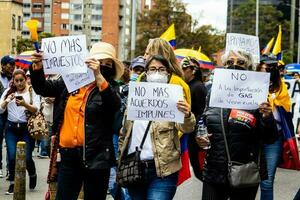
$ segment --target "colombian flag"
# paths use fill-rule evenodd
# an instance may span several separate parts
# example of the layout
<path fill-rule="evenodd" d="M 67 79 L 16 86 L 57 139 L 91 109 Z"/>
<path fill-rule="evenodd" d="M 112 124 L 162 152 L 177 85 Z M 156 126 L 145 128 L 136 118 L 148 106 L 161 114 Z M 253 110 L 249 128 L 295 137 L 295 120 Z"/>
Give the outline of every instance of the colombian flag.
<path fill-rule="evenodd" d="M 268 43 L 265 47 L 261 52 L 262 55 L 266 55 L 270 54 L 271 50 L 273 46 L 274 40 L 274 36 Z"/>
<path fill-rule="evenodd" d="M 182 167 L 180 171 L 179 170 L 178 179 L 177 186 L 178 186 L 186 180 L 190 178 L 191 176 L 189 160 L 188 145 L 188 134 L 184 134 L 180 137 L 181 151 L 181 159 Z"/>
<path fill-rule="evenodd" d="M 170 44 L 173 48 L 174 50 L 176 47 L 176 40 L 175 31 L 175 27 L 174 22 L 160 37 L 160 38 L 164 39 L 170 43 Z"/>
<path fill-rule="evenodd" d="M 282 56 L 281 43 L 282 34 L 281 25 L 279 25 L 279 30 L 276 40 L 272 53 L 273 55 L 277 56 L 277 60 L 282 60 Z"/>

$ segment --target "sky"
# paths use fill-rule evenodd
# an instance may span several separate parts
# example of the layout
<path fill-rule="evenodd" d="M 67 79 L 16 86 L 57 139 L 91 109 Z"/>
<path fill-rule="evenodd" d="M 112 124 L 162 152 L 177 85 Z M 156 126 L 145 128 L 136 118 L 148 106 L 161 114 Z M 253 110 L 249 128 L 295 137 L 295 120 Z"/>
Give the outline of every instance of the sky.
<path fill-rule="evenodd" d="M 187 12 L 192 15 L 192 19 L 197 19 L 199 23 L 199 25 L 205 25 L 210 24 L 215 28 L 225 31 L 226 29 L 227 6 L 227 0 L 182 0 L 182 2 L 187 4 Z"/>

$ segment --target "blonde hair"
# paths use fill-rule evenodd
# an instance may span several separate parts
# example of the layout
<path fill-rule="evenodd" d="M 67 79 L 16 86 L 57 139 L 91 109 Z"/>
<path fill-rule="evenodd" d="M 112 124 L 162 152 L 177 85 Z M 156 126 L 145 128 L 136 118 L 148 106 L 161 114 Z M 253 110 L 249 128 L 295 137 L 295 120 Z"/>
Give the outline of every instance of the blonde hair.
<path fill-rule="evenodd" d="M 173 50 L 169 43 L 165 40 L 160 38 L 149 39 L 149 43 L 146 49 L 147 54 L 154 55 L 160 55 L 162 56 L 170 62 L 170 71 L 175 74 L 183 78 L 183 72 L 176 58 Z"/>
<path fill-rule="evenodd" d="M 234 55 L 244 60 L 245 62 L 245 66 L 246 66 L 248 70 L 254 70 L 254 66 L 253 62 L 252 55 L 244 51 L 239 50 L 237 51 L 231 50 L 227 52 L 223 55 L 222 54 L 221 61 L 222 63 L 225 67 L 226 63 L 231 55 Z"/>

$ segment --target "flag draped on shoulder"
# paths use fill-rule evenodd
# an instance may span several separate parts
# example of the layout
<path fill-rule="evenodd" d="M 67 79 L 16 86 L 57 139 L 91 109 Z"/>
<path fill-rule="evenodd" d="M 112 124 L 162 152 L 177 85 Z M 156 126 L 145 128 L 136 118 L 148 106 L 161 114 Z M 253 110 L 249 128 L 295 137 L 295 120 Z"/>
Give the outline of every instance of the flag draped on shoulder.
<path fill-rule="evenodd" d="M 176 42 L 175 27 L 174 23 L 159 37 L 163 39 L 164 39 L 170 43 L 170 44 L 173 48 L 174 50 L 176 47 Z"/>
<path fill-rule="evenodd" d="M 268 43 L 265 47 L 261 52 L 262 55 L 269 55 L 273 46 L 274 42 L 274 36 Z"/>
<path fill-rule="evenodd" d="M 277 56 L 277 60 L 282 60 L 282 53 L 281 46 L 282 34 L 281 25 L 279 25 L 279 29 L 275 44 L 272 52 L 273 55 Z"/>

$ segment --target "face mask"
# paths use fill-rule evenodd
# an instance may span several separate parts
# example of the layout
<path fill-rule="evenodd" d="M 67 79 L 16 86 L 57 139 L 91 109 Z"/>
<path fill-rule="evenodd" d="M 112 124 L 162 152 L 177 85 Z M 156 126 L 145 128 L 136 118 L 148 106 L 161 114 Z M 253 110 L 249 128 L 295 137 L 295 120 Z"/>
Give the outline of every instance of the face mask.
<path fill-rule="evenodd" d="M 103 78 L 109 79 L 113 79 L 113 77 L 115 74 L 114 69 L 112 69 L 112 68 L 105 65 L 100 65 L 100 70 L 101 74 L 105 77 Z"/>
<path fill-rule="evenodd" d="M 246 69 L 238 65 L 231 65 L 227 67 L 227 69 L 231 69 L 240 70 L 246 70 Z"/>
<path fill-rule="evenodd" d="M 151 82 L 162 83 L 167 83 L 168 81 L 168 75 L 166 74 L 161 74 L 157 72 L 152 74 L 147 74 L 147 82 Z"/>
<path fill-rule="evenodd" d="M 135 73 L 132 73 L 130 77 L 130 81 L 137 81 L 139 75 Z"/>

